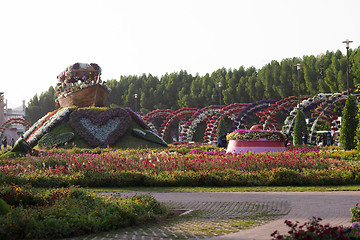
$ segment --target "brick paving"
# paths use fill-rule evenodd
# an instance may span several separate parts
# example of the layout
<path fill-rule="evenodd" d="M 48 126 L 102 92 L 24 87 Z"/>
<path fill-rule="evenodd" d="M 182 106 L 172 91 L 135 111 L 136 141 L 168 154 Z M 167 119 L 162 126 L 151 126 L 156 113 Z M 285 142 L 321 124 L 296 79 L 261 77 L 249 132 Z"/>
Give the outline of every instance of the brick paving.
<path fill-rule="evenodd" d="M 181 209 L 188 212 L 187 213 L 168 223 L 123 229 L 112 232 L 77 238 L 73 238 L 74 240 L 87 239 L 104 239 L 108 240 L 113 239 L 132 239 L 136 240 L 141 239 L 148 240 L 152 239 L 156 240 L 183 239 L 197 239 L 226 240 L 230 239 L 245 240 L 256 239 L 258 240 L 271 239 L 270 235 L 273 231 L 278 230 L 282 233 L 286 233 L 288 230 L 284 223 L 285 219 L 292 220 L 298 220 L 301 224 L 313 216 L 323 218 L 323 223 L 329 223 L 333 226 L 338 225 L 349 226 L 351 217 L 350 208 L 354 206 L 356 202 L 360 202 L 360 192 L 355 192 L 220 192 L 190 192 L 151 193 L 157 200 L 167 205 L 172 209 Z M 240 221 L 254 220 L 257 219 L 255 227 L 249 229 L 241 230 L 237 227 Z M 134 193 L 121 193 L 121 197 L 136 194 Z M 212 236 L 206 235 L 210 232 Z"/>

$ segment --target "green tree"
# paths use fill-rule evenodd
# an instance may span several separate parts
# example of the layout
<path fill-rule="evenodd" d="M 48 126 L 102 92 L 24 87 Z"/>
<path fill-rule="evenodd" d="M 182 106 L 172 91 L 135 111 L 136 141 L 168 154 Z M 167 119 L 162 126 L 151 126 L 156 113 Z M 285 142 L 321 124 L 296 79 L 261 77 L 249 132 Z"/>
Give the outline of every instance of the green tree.
<path fill-rule="evenodd" d="M 49 112 L 53 111 L 57 108 L 55 100 L 56 96 L 55 95 L 55 91 L 53 87 L 49 87 L 48 91 L 44 92 L 42 92 L 38 98 L 37 94 L 30 100 L 26 109 L 26 114 L 25 118 L 32 124 Z"/>
<path fill-rule="evenodd" d="M 295 147 L 296 146 L 302 145 L 302 138 L 304 133 L 307 133 L 307 127 L 305 119 L 305 114 L 300 110 L 298 110 L 296 116 L 294 128 L 294 134 L 293 139 Z"/>
<path fill-rule="evenodd" d="M 340 139 L 341 147 L 345 150 L 350 150 L 355 148 L 356 144 L 355 139 L 356 131 L 359 121 L 357 117 L 358 109 L 356 98 L 351 95 L 347 98 L 343 112 L 341 126 L 340 135 Z"/>
<path fill-rule="evenodd" d="M 225 120 L 222 118 L 221 118 L 218 125 L 217 132 L 217 137 L 218 137 L 222 134 L 227 133 L 228 130 L 226 124 Z"/>

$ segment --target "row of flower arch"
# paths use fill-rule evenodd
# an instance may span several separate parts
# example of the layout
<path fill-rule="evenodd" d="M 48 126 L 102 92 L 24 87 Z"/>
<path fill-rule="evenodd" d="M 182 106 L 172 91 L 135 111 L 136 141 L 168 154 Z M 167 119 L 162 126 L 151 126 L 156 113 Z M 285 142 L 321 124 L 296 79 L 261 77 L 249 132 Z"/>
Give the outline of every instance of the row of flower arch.
<path fill-rule="evenodd" d="M 23 118 L 17 117 L 19 118 L 11 118 L 6 121 L 5 122 L 1 124 L 0 129 L 0 139 L 4 138 L 3 137 L 4 132 L 14 124 L 17 124 L 25 126 L 26 129 L 30 127 L 30 125 L 28 121 Z"/>
<path fill-rule="evenodd" d="M 147 114 L 143 117 L 145 122 L 163 138 L 168 136 L 171 125 L 175 122 L 180 122 L 181 128 L 180 137 L 182 141 L 191 142 L 198 124 L 204 121 L 206 122 L 206 128 L 202 142 L 212 142 L 216 141 L 216 133 L 220 119 L 224 118 L 228 118 L 232 120 L 234 125 L 233 129 L 246 129 L 252 127 L 247 124 L 248 117 L 255 115 L 260 118 L 259 124 L 264 129 L 273 129 L 280 130 L 288 135 L 292 130 L 296 114 L 299 108 L 306 112 L 313 111 L 312 115 L 312 120 L 309 124 L 310 134 L 310 141 L 317 124 L 323 118 L 332 125 L 333 130 L 337 130 L 339 126 L 336 115 L 333 110 L 334 104 L 340 101 L 345 101 L 347 95 L 346 91 L 341 93 L 327 94 L 319 94 L 313 97 L 301 97 L 300 106 L 298 97 L 293 96 L 282 99 L 278 101 L 272 100 L 263 100 L 252 103 L 236 103 L 226 106 L 212 105 L 201 109 L 191 108 L 184 108 L 176 110 L 164 109 L 155 110 Z M 281 127 L 275 120 L 275 116 L 280 112 L 287 116 Z M 156 129 L 152 122 L 156 119 L 163 119 L 160 129 Z"/>

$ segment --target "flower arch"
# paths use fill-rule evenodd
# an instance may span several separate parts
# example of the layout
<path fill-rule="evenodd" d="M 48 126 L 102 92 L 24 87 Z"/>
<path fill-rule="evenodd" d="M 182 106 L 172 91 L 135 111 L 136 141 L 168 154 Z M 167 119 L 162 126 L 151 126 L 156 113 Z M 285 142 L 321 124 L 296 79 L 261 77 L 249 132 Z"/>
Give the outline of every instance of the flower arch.
<path fill-rule="evenodd" d="M 289 114 L 285 120 L 282 128 L 282 132 L 286 134 L 289 134 L 291 130 L 295 120 L 296 114 L 299 108 L 303 110 L 304 111 L 311 111 L 311 110 L 316 108 L 322 103 L 328 101 L 329 103 L 339 98 L 343 98 L 341 96 L 347 97 L 346 92 L 342 92 L 344 93 L 322 93 L 318 94 L 311 98 L 304 100 L 300 103 L 300 106 L 296 105 L 292 111 Z M 310 128 L 312 129 L 310 134 L 312 135 L 312 131 L 315 129 Z"/>
<path fill-rule="evenodd" d="M 256 115 L 260 117 L 262 116 L 259 112 L 263 109 L 267 108 L 276 102 L 276 100 L 261 100 L 254 103 L 252 103 L 246 106 L 243 110 L 239 112 L 238 116 L 234 121 L 234 128 L 236 129 L 245 128 L 243 129 L 249 128 L 246 123 L 247 120 L 250 115 L 255 113 Z"/>
<path fill-rule="evenodd" d="M 144 116 L 143 115 L 143 120 L 145 121 L 154 132 L 158 132 L 158 128 L 157 130 L 154 124 L 154 121 L 157 119 L 164 119 L 168 116 L 174 112 L 174 110 L 168 109 L 158 109 L 153 111 L 152 111 L 148 113 Z"/>
<path fill-rule="evenodd" d="M 196 108 L 182 108 L 180 109 L 175 111 L 168 115 L 161 125 L 161 126 L 158 131 L 158 135 L 162 137 L 164 139 L 167 135 L 169 131 L 169 128 L 172 123 L 177 120 L 184 120 L 191 115 L 195 113 L 198 109 Z"/>
<path fill-rule="evenodd" d="M 338 117 L 335 113 L 334 111 L 335 103 L 339 102 L 343 102 L 344 105 L 348 95 L 347 95 L 346 91 L 341 93 L 336 93 L 331 95 L 327 100 L 322 102 L 315 110 L 315 111 L 311 116 L 314 120 L 310 128 L 309 143 L 311 143 L 313 134 L 318 123 L 321 119 L 325 119 L 329 124 L 330 125 L 332 130 L 337 131 L 340 127 L 340 123 L 337 121 Z M 358 94 L 354 94 L 352 95 L 359 96 L 359 94 Z"/>
<path fill-rule="evenodd" d="M 29 122 L 23 118 L 11 118 L 6 121 L 0 126 L 0 138 L 1 140 L 3 133 L 4 135 L 5 130 L 9 128 L 11 125 L 16 124 L 24 125 L 27 130 L 30 126 Z"/>
<path fill-rule="evenodd" d="M 212 116 L 210 120 L 207 122 L 207 126 L 203 140 L 204 143 L 216 141 L 216 133 L 219 123 L 222 118 L 229 118 L 233 121 L 235 120 L 236 116 L 240 112 L 250 104 L 248 103 L 234 103 L 223 108 L 221 112 L 223 113 L 219 116 Z"/>
<path fill-rule="evenodd" d="M 259 111 L 260 122 L 263 126 L 263 130 L 265 130 L 270 124 L 274 129 L 275 130 L 279 130 L 279 125 L 275 120 L 276 115 L 280 112 L 284 112 L 287 115 L 298 103 L 298 97 L 292 96 L 285 98 L 278 101 L 277 101 L 264 110 L 260 112 Z M 301 101 L 307 99 L 307 97 L 301 97 L 300 99 Z"/>
<path fill-rule="evenodd" d="M 193 140 L 194 133 L 196 128 L 199 123 L 205 120 L 207 121 L 215 114 L 219 112 L 222 106 L 215 105 L 211 105 L 198 110 L 190 117 L 188 121 L 185 122 L 184 126 L 180 135 L 182 140 L 188 142 Z"/>

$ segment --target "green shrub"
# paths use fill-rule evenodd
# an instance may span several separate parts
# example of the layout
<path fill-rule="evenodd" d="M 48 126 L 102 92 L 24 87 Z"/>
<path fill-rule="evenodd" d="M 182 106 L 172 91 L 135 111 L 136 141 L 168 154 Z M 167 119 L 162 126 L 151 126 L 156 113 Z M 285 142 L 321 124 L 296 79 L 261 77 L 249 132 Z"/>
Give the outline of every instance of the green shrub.
<path fill-rule="evenodd" d="M 9 206 L 4 200 L 0 198 L 0 215 L 4 215 L 8 213 L 10 211 L 10 207 Z"/>
<path fill-rule="evenodd" d="M 347 99 L 343 111 L 341 126 L 340 135 L 340 142 L 343 149 L 347 150 L 354 149 L 356 146 L 355 138 L 356 132 L 357 127 L 359 123 L 357 116 L 358 110 L 356 99 L 354 96 L 350 95 Z"/>
<path fill-rule="evenodd" d="M 27 192 L 32 194 L 32 199 L 45 199 L 48 201 L 41 201 L 29 206 L 19 205 L 10 210 L 8 215 L 3 215 L 0 219 L 0 239 L 14 239 L 14 235 L 18 239 L 50 239 L 72 237 L 85 234 L 96 233 L 102 231 L 106 231 L 136 224 L 140 220 L 168 214 L 168 210 L 161 205 L 154 198 L 149 195 L 142 195 L 125 198 L 121 198 L 98 195 L 82 189 L 72 187 L 65 189 L 50 189 L 46 191 L 38 191 L 31 189 Z"/>
<path fill-rule="evenodd" d="M 295 121 L 294 130 L 294 145 L 297 146 L 302 145 L 303 143 L 302 139 L 303 135 L 303 133 L 307 133 L 307 127 L 305 119 L 305 114 L 300 110 L 298 110 Z"/>
<path fill-rule="evenodd" d="M 350 209 L 352 216 L 351 222 L 360 222 L 360 208 L 359 203 L 356 203 L 356 206 L 351 209 Z"/>
<path fill-rule="evenodd" d="M 228 132 L 225 120 L 222 118 L 221 118 L 218 125 L 217 132 L 217 137 L 221 136 L 220 135 Z"/>

